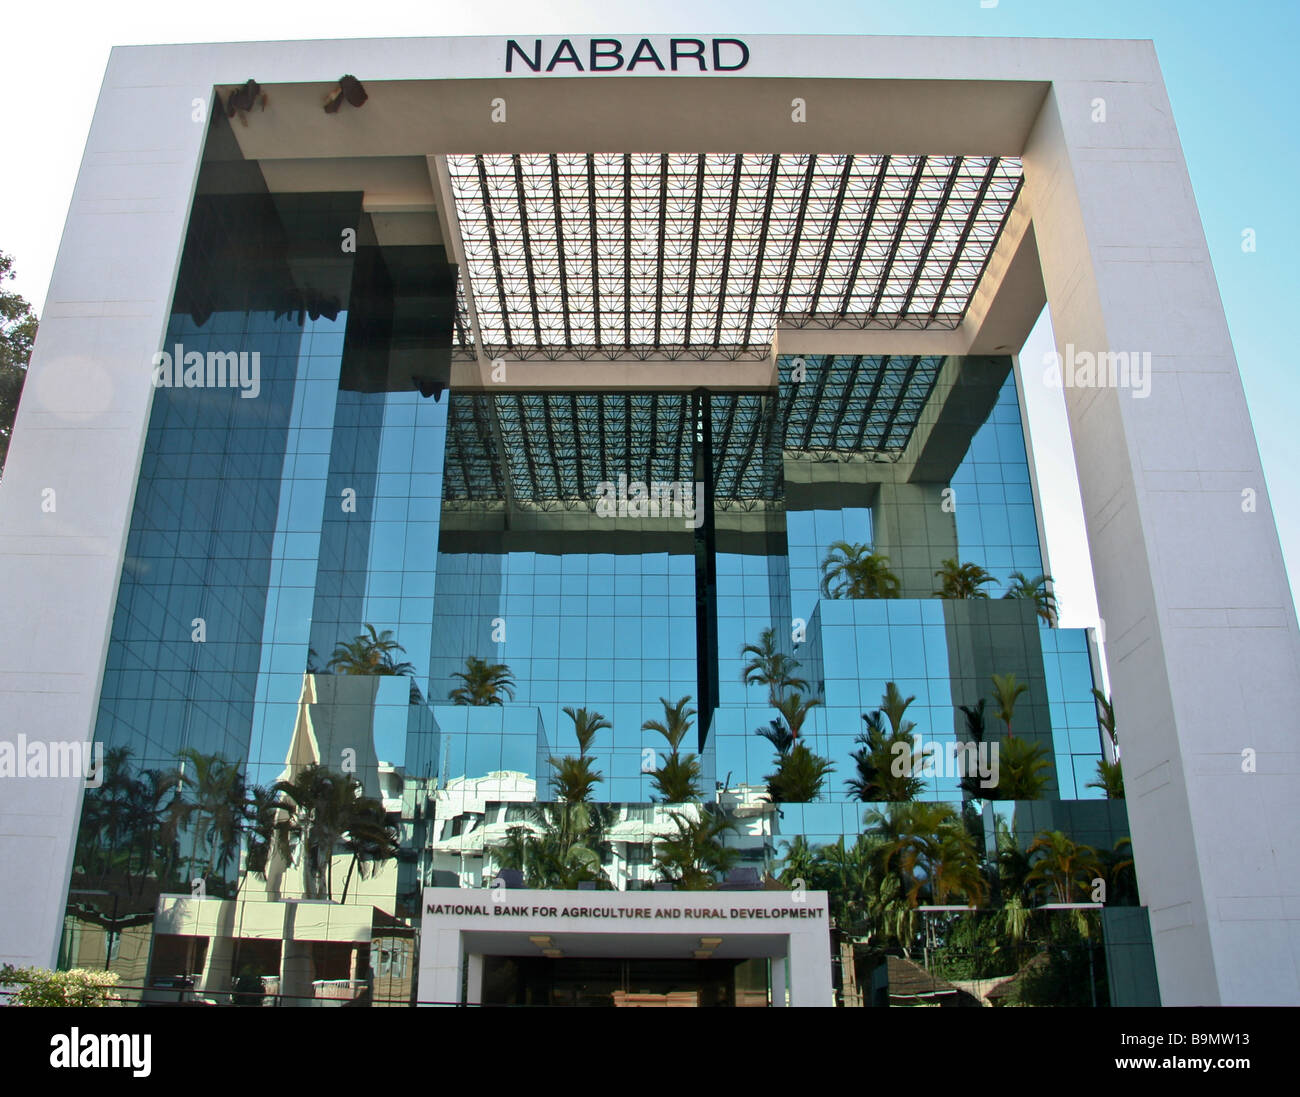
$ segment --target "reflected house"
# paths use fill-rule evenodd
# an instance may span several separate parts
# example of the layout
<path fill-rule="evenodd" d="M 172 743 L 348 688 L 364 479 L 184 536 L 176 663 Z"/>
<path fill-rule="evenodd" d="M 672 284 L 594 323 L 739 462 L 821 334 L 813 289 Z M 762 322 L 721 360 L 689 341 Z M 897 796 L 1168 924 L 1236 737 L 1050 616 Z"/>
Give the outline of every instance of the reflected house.
<path fill-rule="evenodd" d="M 25 782 L 0 790 L 0 861 L 20 867 L 0 891 L 0 955 L 116 969 L 132 987 L 170 978 L 210 1001 L 819 1004 L 864 1002 L 890 959 L 916 960 L 941 987 L 1012 977 L 1041 951 L 1026 997 L 1121 1004 L 1288 999 L 1285 926 L 1234 907 L 1238 865 L 1272 863 L 1287 821 L 1263 815 L 1232 853 L 1204 839 L 1222 816 L 1284 799 L 1227 779 L 1211 794 L 1190 778 L 1226 694 L 1204 674 L 1203 643 L 1229 684 L 1276 666 L 1269 690 L 1230 691 L 1242 723 L 1270 737 L 1297 708 L 1292 610 L 1279 569 L 1226 565 L 1277 556 L 1266 506 L 1180 567 L 1190 537 L 1162 494 L 1174 489 L 1198 514 L 1223 501 L 1197 485 L 1259 479 L 1227 337 L 1206 333 L 1222 316 L 1158 72 L 1142 43 L 751 38 L 741 69 L 628 81 L 626 71 L 537 72 L 519 58 L 556 55 L 557 41 L 516 42 L 504 77 L 505 41 L 356 41 L 346 49 L 370 97 L 326 118 L 310 81 L 338 44 L 156 46 L 114 53 L 50 299 L 117 301 L 102 255 L 123 256 L 140 308 L 105 308 L 111 337 L 52 309 L 31 364 L 34 383 L 79 355 L 103 368 L 116 402 L 104 420 L 38 383 L 17 417 L 4 506 L 9 602 L 79 620 L 74 673 L 40 634 L 2 687 L 34 736 L 54 672 L 107 758 L 104 785 L 73 797 Z M 1144 391 L 1066 392 L 1102 609 L 1121 647 L 1057 618 L 1025 402 L 1038 370 L 1019 355 L 1049 297 L 1060 343 L 1084 348 L 1097 333 L 1164 351 Z M 258 363 L 258 390 L 136 383 L 159 351 Z M 836 81 L 839 113 L 809 112 L 794 153 L 760 110 L 801 72 Z M 101 469 L 130 470 L 74 528 L 62 509 L 33 522 L 18 504 L 51 483 L 101 484 Z M 1214 405 L 1239 427 L 1231 470 L 1187 463 L 1172 441 L 1209 435 L 1192 409 Z M 941 763 L 955 747 L 997 748 L 1000 778 L 940 765 L 892 775 L 886 751 L 901 742 Z M 478 105 L 485 77 L 524 82 L 510 121 L 547 120 L 515 145 Z M 1088 126 L 1073 97 L 1100 80 L 1124 98 L 1133 126 Z M 322 771 L 350 797 L 290 812 L 270 791 Z M 232 124 L 224 78 L 252 67 L 269 104 Z M 136 204 L 151 200 L 128 229 L 84 204 Z M 1094 689 L 1114 694 L 1119 743 L 1100 729 Z M 1100 172 L 1148 130 L 1139 171 Z M 1223 371 L 1212 400 L 1183 396 L 1214 360 Z M 194 169 L 158 175 L 142 150 L 162 147 Z M 206 126 L 165 104 L 214 94 Z M 1146 905 L 1190 912 L 1188 927 L 1148 920 Z M 587 805 L 558 805 L 563 767 Z M 551 858 L 531 887 L 520 850 Z M 48 423 L 87 420 L 74 446 Z M 1212 567 L 1223 592 L 1186 588 Z M 1272 890 L 1251 911 L 1283 909 Z"/>

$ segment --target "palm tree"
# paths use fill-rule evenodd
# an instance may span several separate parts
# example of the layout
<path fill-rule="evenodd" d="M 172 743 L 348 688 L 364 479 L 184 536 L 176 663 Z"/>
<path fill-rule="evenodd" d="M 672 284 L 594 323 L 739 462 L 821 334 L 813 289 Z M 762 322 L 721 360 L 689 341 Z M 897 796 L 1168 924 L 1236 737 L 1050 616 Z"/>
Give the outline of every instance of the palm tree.
<path fill-rule="evenodd" d="M 756 684 L 769 687 L 769 703 L 774 707 L 788 689 L 807 691 L 809 682 L 793 674 L 799 665 L 798 661 L 778 649 L 776 643 L 776 631 L 773 627 L 762 630 L 758 644 L 744 644 L 741 649 L 741 656 L 749 656 L 742 673 L 742 681 L 747 685 Z"/>
<path fill-rule="evenodd" d="M 404 653 L 405 649 L 395 641 L 391 630 L 377 632 L 373 625 L 368 623 L 363 626 L 366 631 L 346 643 L 339 641 L 326 669 L 345 675 L 398 675 L 414 673 L 415 667 L 408 662 L 396 663 L 392 660 L 394 651 Z"/>
<path fill-rule="evenodd" d="M 575 757 L 570 755 L 558 758 L 553 756 L 547 759 L 553 770 L 550 781 L 556 800 L 570 804 L 588 802 L 596 785 L 603 781 L 603 775 L 598 771 L 593 770 L 594 761 L 586 757 Z"/>
<path fill-rule="evenodd" d="M 1004 599 L 1023 598 L 1031 600 L 1035 603 L 1037 616 L 1050 626 L 1055 626 L 1057 615 L 1057 604 L 1050 584 L 1054 581 L 1050 575 L 1041 574 L 1031 580 L 1019 571 L 1011 573 L 1011 585 L 1003 596 Z"/>
<path fill-rule="evenodd" d="M 669 813 L 677 828 L 676 833 L 659 839 L 654 858 L 656 867 L 664 881 L 684 890 L 704 890 L 717 884 L 717 874 L 729 871 L 740 857 L 740 850 L 725 845 L 725 836 L 736 830 L 736 825 L 719 810 L 710 807 L 701 809 L 698 814 L 676 811 Z"/>
<path fill-rule="evenodd" d="M 1109 762 L 1103 758 L 1097 761 L 1097 771 L 1094 780 L 1087 783 L 1085 787 L 1098 789 L 1102 791 L 1107 799 L 1125 799 L 1124 783 L 1120 761 Z"/>
<path fill-rule="evenodd" d="M 1091 691 L 1099 709 L 1098 718 L 1099 724 L 1118 753 L 1118 745 L 1114 711 L 1111 699 L 1095 687 Z"/>
<path fill-rule="evenodd" d="M 1136 905 L 1140 902 L 1132 848 L 1131 838 L 1125 837 L 1118 840 L 1109 854 L 1103 856 L 1108 865 L 1110 881 L 1115 885 L 1114 891 L 1109 900 L 1111 903 Z"/>
<path fill-rule="evenodd" d="M 205 879 L 216 872 L 222 872 L 237 853 L 245 811 L 246 795 L 244 778 L 239 762 L 230 763 L 219 754 L 205 755 L 193 747 L 180 751 L 180 781 L 193 795 L 193 818 L 197 820 L 190 863 L 192 876 L 201 845 L 207 849 L 206 863 L 202 874 Z"/>
<path fill-rule="evenodd" d="M 992 675 L 997 713 L 1007 727 L 1007 739 L 1013 739 L 1012 721 L 1018 698 L 1029 690 L 1028 684 L 1018 683 L 1014 672 L 1003 675 Z"/>
<path fill-rule="evenodd" d="M 986 698 L 981 697 L 976 706 L 960 705 L 959 709 L 964 715 L 968 739 L 978 747 L 983 744 L 986 731 L 985 718 Z M 980 783 L 981 779 L 978 775 L 963 773 L 959 780 L 959 785 L 968 796 L 975 797 L 983 797 L 986 791 Z M 964 766 L 967 755 L 961 754 Z"/>
<path fill-rule="evenodd" d="M 664 709 L 665 721 L 649 720 L 643 723 L 642 730 L 658 732 L 666 739 L 672 752 L 676 753 L 692 725 L 692 719 L 696 714 L 696 710 L 688 707 L 692 699 L 690 695 L 685 695 L 674 704 L 670 705 L 666 698 L 660 697 L 660 702 Z"/>
<path fill-rule="evenodd" d="M 1103 878 L 1103 868 L 1094 847 L 1076 843 L 1060 830 L 1040 833 L 1027 851 L 1031 864 L 1031 869 L 1026 878 L 1026 884 L 1048 902 L 1069 903 L 1087 899 L 1091 894 L 1094 879 Z"/>
<path fill-rule="evenodd" d="M 1098 710 L 1098 723 L 1109 739 L 1114 757 L 1113 762 L 1104 758 L 1098 759 L 1095 780 L 1088 783 L 1086 787 L 1100 789 L 1108 799 L 1125 799 L 1123 777 L 1118 745 L 1114 711 L 1112 701 L 1101 691 L 1094 687 L 1092 691 Z"/>
<path fill-rule="evenodd" d="M 834 843 L 817 847 L 814 874 L 815 886 L 827 891 L 836 924 L 846 932 L 853 932 L 860 928 L 867 918 L 873 897 L 879 894 L 880 882 L 877 871 L 881 841 L 878 836 L 860 833 L 852 846 L 846 846 L 843 835 Z"/>
<path fill-rule="evenodd" d="M 485 660 L 472 656 L 466 659 L 466 671 L 453 673 L 452 677 L 461 679 L 465 684 L 449 692 L 449 698 L 455 705 L 476 706 L 504 705 L 506 699 L 514 701 L 516 682 L 508 664 L 490 664 Z"/>
<path fill-rule="evenodd" d="M 964 897 L 969 904 L 977 905 L 987 899 L 987 884 L 980 869 L 978 852 L 973 839 L 954 810 L 943 803 L 912 802 L 892 805 L 885 814 L 875 810 L 867 814 L 866 823 L 879 829 L 884 840 L 879 855 L 883 866 L 898 873 L 908 903 L 915 907 L 924 892 L 932 902 L 941 904 L 952 897 Z"/>
<path fill-rule="evenodd" d="M 783 867 L 778 875 L 778 880 L 784 887 L 794 887 L 797 881 L 802 881 L 805 888 L 817 889 L 816 882 L 820 865 L 818 851 L 808 843 L 806 836 L 798 835 L 782 843 L 784 853 L 780 860 Z"/>
<path fill-rule="evenodd" d="M 933 574 L 941 580 L 941 588 L 933 592 L 934 596 L 949 599 L 986 599 L 990 596 L 982 589 L 983 585 L 994 581 L 994 577 L 982 567 L 972 562 L 960 562 L 954 557 L 942 561 L 940 569 Z"/>
<path fill-rule="evenodd" d="M 579 756 L 549 757 L 548 763 L 554 771 L 550 779 L 553 792 L 558 800 L 567 803 L 581 803 L 589 800 L 596 784 L 603 782 L 603 775 L 594 769 L 594 761 L 588 754 L 597 732 L 613 728 L 602 714 L 582 708 L 565 707 L 563 711 L 573 721 L 579 748 Z"/>
<path fill-rule="evenodd" d="M 998 779 L 997 787 L 988 795 L 991 799 L 1014 800 L 1038 800 L 1053 768 L 1044 745 L 1040 743 L 1031 743 L 1028 739 L 1007 737 L 998 747 L 997 765 Z"/>
<path fill-rule="evenodd" d="M 926 761 L 929 751 L 915 751 L 911 730 L 914 725 L 909 722 L 901 735 L 896 736 L 885 729 L 883 711 L 877 710 L 863 716 L 868 729 L 856 737 L 859 748 L 851 753 L 858 775 L 844 782 L 854 799 L 864 802 L 903 802 L 912 800 L 924 790 L 925 782 L 918 774 Z"/>
<path fill-rule="evenodd" d="M 396 858 L 400 850 L 399 829 L 389 818 L 381 801 L 370 797 L 360 797 L 355 800 L 340 844 L 345 851 L 352 854 L 340 901 L 345 904 L 354 868 L 358 869 L 360 878 L 365 879 L 374 873 L 383 862 Z"/>
<path fill-rule="evenodd" d="M 251 874 L 265 880 L 269 857 L 275 838 L 277 816 L 279 812 L 277 805 L 278 794 L 272 786 L 254 785 L 247 790 L 243 827 L 245 842 L 245 874 Z"/>
<path fill-rule="evenodd" d="M 772 744 L 779 754 L 785 754 L 795 743 L 794 736 L 784 721 L 774 719 L 767 728 L 756 729 L 756 734 L 767 739 Z"/>
<path fill-rule="evenodd" d="M 815 754 L 802 742 L 797 742 L 788 750 L 778 754 L 776 761 L 776 771 L 766 776 L 768 799 L 774 803 L 807 803 L 817 799 L 829 773 L 833 772 L 834 767 L 828 759 Z"/>
<path fill-rule="evenodd" d="M 604 836 L 607 822 L 607 809 L 599 805 L 584 803 L 526 804 L 526 822 L 509 828 L 504 841 L 489 849 L 498 868 L 522 871 L 530 888 L 573 890 L 581 883 L 595 883 L 599 889 L 608 890 L 613 886 L 602 867 L 602 860 L 611 848 Z"/>
<path fill-rule="evenodd" d="M 900 588 L 898 579 L 888 567 L 888 557 L 873 551 L 868 545 L 840 540 L 833 543 L 820 566 L 823 574 L 821 588 L 823 595 L 830 598 L 848 598 L 857 599 L 898 597 Z"/>
<path fill-rule="evenodd" d="M 305 899 L 332 898 L 332 869 L 335 850 L 340 846 L 349 849 L 350 836 L 355 829 L 357 837 L 351 842 L 355 861 L 388 859 L 380 854 L 390 847 L 379 832 L 385 824 L 376 821 L 384 815 L 380 801 L 360 795 L 362 786 L 352 775 L 336 773 L 317 764 L 304 767 L 293 779 L 277 781 L 273 787 L 278 797 L 273 806 L 279 815 L 275 828 L 275 843 L 287 863 L 298 861 L 303 867 Z"/>
<path fill-rule="evenodd" d="M 686 803 L 699 801 L 701 794 L 699 784 L 702 774 L 702 768 L 698 755 L 691 753 L 684 755 L 673 752 L 666 757 L 661 765 L 650 773 L 651 783 L 660 800 L 667 803 Z"/>
<path fill-rule="evenodd" d="M 576 738 L 580 749 L 580 757 L 586 758 L 596 734 L 602 730 L 612 730 L 612 725 L 602 713 L 590 712 L 585 708 L 576 709 L 566 706 L 562 711 L 573 720 Z"/>
<path fill-rule="evenodd" d="M 820 706 L 822 702 L 816 698 L 804 699 L 800 693 L 794 692 L 784 695 L 775 702 L 774 706 L 783 719 L 794 740 L 798 740 L 803 726 L 812 708 Z"/>
<path fill-rule="evenodd" d="M 664 721 L 650 720 L 643 723 L 642 730 L 659 732 L 669 744 L 670 752 L 663 764 L 651 772 L 652 783 L 663 800 L 670 803 L 693 802 L 700 798 L 698 783 L 702 770 L 696 754 L 680 755 L 679 748 L 692 726 L 691 719 L 697 711 L 689 706 L 692 698 L 687 694 L 671 705 L 663 696 L 659 699 L 664 709 Z"/>
<path fill-rule="evenodd" d="M 895 682 L 889 681 L 882 699 L 881 709 L 862 715 L 868 729 L 856 738 L 860 748 L 851 754 L 857 767 L 858 776 L 845 782 L 854 798 L 867 802 L 881 801 L 900 802 L 913 800 L 924 788 L 924 780 L 917 775 L 923 768 L 930 753 L 929 748 L 918 752 L 915 748 L 915 723 L 905 718 L 906 709 L 915 701 L 915 696 L 903 697 Z M 884 721 L 887 717 L 890 729 L 885 730 Z"/>

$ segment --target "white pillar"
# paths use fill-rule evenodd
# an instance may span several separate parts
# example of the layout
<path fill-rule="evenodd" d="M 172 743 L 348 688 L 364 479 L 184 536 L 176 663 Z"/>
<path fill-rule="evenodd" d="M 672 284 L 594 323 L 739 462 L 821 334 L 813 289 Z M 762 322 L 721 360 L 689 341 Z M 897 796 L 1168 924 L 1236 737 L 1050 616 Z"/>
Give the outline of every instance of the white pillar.
<path fill-rule="evenodd" d="M 482 1001 L 484 958 L 483 954 L 467 954 L 466 959 L 466 976 L 465 1005 L 480 1005 Z"/>
<path fill-rule="evenodd" d="M 1295 730 L 1300 703 L 1300 635 L 1237 364 L 1169 102 L 1150 43 L 1141 43 L 1146 58 L 1125 81 L 1055 80 L 1024 151 L 1026 201 L 1032 215 L 1058 352 L 1078 363 L 1078 354 L 1149 354 L 1148 389 L 1078 386 L 1065 388 L 1114 699 L 1138 878 L 1150 918 L 1162 1000 L 1165 1005 L 1295 1004 L 1300 1001 L 1300 938 L 1294 932 L 1300 862 L 1300 814 L 1293 810 L 1300 759 Z"/>
<path fill-rule="evenodd" d="M 790 935 L 788 960 L 790 995 L 790 1006 L 795 1007 L 825 1007 L 834 1005 L 830 944 L 829 937 L 818 934 L 795 933 Z"/>

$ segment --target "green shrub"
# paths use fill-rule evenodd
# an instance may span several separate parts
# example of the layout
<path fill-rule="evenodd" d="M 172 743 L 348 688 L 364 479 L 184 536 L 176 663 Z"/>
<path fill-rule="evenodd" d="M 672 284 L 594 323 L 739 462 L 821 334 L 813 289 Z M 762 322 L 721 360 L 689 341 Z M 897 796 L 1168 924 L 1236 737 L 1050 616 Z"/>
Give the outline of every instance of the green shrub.
<path fill-rule="evenodd" d="M 119 981 L 118 973 L 80 969 L 54 971 L 38 968 L 15 968 L 9 964 L 0 969 L 0 986 L 15 987 L 17 991 L 9 996 L 10 1005 L 44 1007 L 77 1006 L 102 1007 L 117 1003 L 121 997 L 112 990 Z"/>

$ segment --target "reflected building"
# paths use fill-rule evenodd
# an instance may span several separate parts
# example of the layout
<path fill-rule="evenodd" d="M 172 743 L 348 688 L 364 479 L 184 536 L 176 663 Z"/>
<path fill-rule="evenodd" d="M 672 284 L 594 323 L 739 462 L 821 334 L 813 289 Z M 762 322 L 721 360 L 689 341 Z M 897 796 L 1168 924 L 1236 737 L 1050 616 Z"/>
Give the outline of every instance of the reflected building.
<path fill-rule="evenodd" d="M 553 151 L 428 136 L 395 105 L 425 102 L 422 81 L 385 81 L 332 130 L 297 129 L 311 103 L 303 83 L 270 87 L 268 108 L 246 112 L 219 86 L 204 134 L 162 345 L 149 401 L 92 731 L 107 753 L 102 783 L 84 794 L 67 883 L 59 963 L 115 969 L 147 999 L 192 996 L 225 1004 L 403 1004 L 432 1001 L 417 970 L 479 1003 L 780 1004 L 821 1000 L 792 964 L 807 935 L 745 948 L 729 931 L 663 934 L 617 959 L 596 932 L 464 933 L 455 971 L 415 947 L 436 888 L 439 906 L 509 904 L 513 890 L 605 911 L 590 895 L 716 889 L 731 918 L 823 895 L 827 951 L 840 1004 L 1148 1003 L 1160 1000 L 1096 634 L 1058 625 L 1028 437 L 1019 347 L 1043 304 L 1025 163 L 1006 149 L 916 151 L 787 140 L 659 151 L 648 129 L 625 150 L 572 142 Z M 1138 729 L 1121 702 L 1118 736 Z"/>

